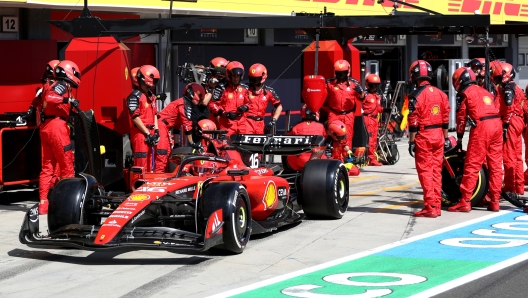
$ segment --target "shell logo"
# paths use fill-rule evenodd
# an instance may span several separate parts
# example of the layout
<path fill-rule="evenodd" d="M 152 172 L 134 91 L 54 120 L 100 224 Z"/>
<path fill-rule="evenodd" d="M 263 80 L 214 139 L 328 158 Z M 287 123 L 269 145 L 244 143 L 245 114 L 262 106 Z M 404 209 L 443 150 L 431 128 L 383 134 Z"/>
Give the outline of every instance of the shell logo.
<path fill-rule="evenodd" d="M 436 105 L 432 107 L 431 111 L 433 115 L 438 115 L 440 111 L 440 109 L 438 105 Z"/>
<path fill-rule="evenodd" d="M 372 99 L 369 101 L 373 103 L 374 102 L 376 101 L 372 98 Z"/>
<path fill-rule="evenodd" d="M 128 80 L 128 75 L 129 71 L 128 73 L 128 69 L 129 68 L 125 67 L 125 79 Z"/>
<path fill-rule="evenodd" d="M 229 99 L 232 99 L 233 98 L 233 94 L 231 93 L 229 93 L 228 96 Z"/>
<path fill-rule="evenodd" d="M 147 103 L 145 103 L 145 107 L 148 108 L 149 106 L 149 104 Z"/>
<path fill-rule="evenodd" d="M 150 76 L 151 73 L 147 71 L 146 74 L 146 76 Z"/>
<path fill-rule="evenodd" d="M 335 90 L 339 90 L 339 87 L 337 86 L 334 87 Z"/>
<path fill-rule="evenodd" d="M 220 67 L 221 67 L 221 64 L 219 63 L 215 66 Z"/>
<path fill-rule="evenodd" d="M 491 105 L 491 98 L 487 96 L 484 96 L 483 98 L 483 102 L 487 105 Z"/>
<path fill-rule="evenodd" d="M 273 181 L 270 181 L 270 182 L 267 187 L 266 191 L 264 195 L 263 202 L 264 206 L 264 210 L 270 209 L 273 206 L 277 199 L 276 187 Z"/>
<path fill-rule="evenodd" d="M 374 76 L 376 77 L 373 77 L 373 80 L 376 81 L 378 80 L 378 77 Z"/>
<path fill-rule="evenodd" d="M 203 124 L 202 126 L 203 128 L 207 128 L 207 124 Z"/>
<path fill-rule="evenodd" d="M 129 197 L 129 200 L 134 201 L 141 201 L 146 200 L 150 198 L 150 196 L 145 194 L 135 194 L 137 195 L 133 195 Z"/>

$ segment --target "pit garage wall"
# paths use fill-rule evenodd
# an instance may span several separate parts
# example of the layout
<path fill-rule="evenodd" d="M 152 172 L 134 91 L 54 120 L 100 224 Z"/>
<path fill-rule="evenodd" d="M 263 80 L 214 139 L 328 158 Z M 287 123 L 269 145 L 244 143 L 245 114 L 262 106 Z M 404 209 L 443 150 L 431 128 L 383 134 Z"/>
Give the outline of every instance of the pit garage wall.
<path fill-rule="evenodd" d="M 518 37 L 518 68 L 519 66 L 518 78 L 516 78 L 516 81 L 522 89 L 526 91 L 526 87 L 528 84 L 528 60 L 527 62 L 528 54 L 528 36 Z"/>

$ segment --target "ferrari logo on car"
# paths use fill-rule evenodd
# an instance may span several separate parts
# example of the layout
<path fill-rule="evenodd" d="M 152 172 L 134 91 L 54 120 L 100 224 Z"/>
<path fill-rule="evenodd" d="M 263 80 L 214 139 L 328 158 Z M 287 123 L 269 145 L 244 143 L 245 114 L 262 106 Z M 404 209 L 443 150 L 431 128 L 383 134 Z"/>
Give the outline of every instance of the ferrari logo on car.
<path fill-rule="evenodd" d="M 438 115 L 440 111 L 440 109 L 438 105 L 434 105 L 436 106 L 433 106 L 431 111 L 433 115 Z"/>
<path fill-rule="evenodd" d="M 486 105 L 491 105 L 491 98 L 487 96 L 484 96 L 483 101 Z"/>
<path fill-rule="evenodd" d="M 133 195 L 129 197 L 129 200 L 136 201 L 141 201 L 149 199 L 150 197 L 149 195 L 141 194 L 135 194 L 137 195 Z"/>
<path fill-rule="evenodd" d="M 104 234 L 100 236 L 100 240 L 102 240 L 106 237 L 105 236 Z"/>
<path fill-rule="evenodd" d="M 264 195 L 263 202 L 266 211 L 267 208 L 268 209 L 272 208 L 277 199 L 276 191 L 276 187 L 273 181 L 271 181 L 268 185 L 266 191 Z"/>

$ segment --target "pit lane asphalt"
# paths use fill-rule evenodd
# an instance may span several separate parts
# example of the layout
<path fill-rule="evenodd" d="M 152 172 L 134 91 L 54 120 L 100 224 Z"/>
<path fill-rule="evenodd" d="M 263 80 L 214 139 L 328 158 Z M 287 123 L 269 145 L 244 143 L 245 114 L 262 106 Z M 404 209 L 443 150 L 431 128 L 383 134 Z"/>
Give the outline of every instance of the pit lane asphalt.
<path fill-rule="evenodd" d="M 37 191 L 25 189 L 1 193 L 3 202 L 9 197 L 11 205 L 0 205 L 0 297 L 174 297 L 204 297 L 258 282 L 280 275 L 299 270 L 466 221 L 488 215 L 488 211 L 481 208 L 468 213 L 452 213 L 444 211 L 441 217 L 435 219 L 411 217 L 413 212 L 422 209 L 422 192 L 417 177 L 413 159 L 407 152 L 407 138 L 398 143 L 401 159 L 395 166 L 365 167 L 359 176 L 350 178 L 350 204 L 347 212 L 341 220 L 305 220 L 301 223 L 269 234 L 252 237 L 244 252 L 234 256 L 219 256 L 208 253 L 179 253 L 163 251 L 107 252 L 93 252 L 68 249 L 32 248 L 19 243 L 18 234 L 25 211 L 37 201 Z M 526 292 L 523 276 L 527 276 L 524 262 L 445 293 L 440 297 L 471 297 L 482 296 L 482 291 L 497 293 L 502 297 L 524 297 Z M 501 282 L 506 277 L 515 282 L 516 288 Z M 513 208 L 508 202 L 502 202 L 501 209 Z"/>

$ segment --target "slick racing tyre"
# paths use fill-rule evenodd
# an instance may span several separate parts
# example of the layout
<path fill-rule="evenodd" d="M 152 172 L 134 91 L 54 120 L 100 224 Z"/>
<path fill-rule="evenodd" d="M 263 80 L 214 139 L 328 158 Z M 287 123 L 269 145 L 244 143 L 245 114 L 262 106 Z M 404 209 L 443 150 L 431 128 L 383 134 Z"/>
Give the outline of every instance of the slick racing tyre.
<path fill-rule="evenodd" d="M 219 221 L 223 221 L 222 232 L 222 244 L 213 247 L 209 250 L 214 253 L 226 253 L 237 254 L 242 253 L 250 238 L 252 217 L 251 212 L 249 197 L 246 190 L 240 183 L 217 183 L 208 185 L 205 189 L 201 205 L 204 212 L 205 218 L 211 219 L 211 215 L 221 209 L 222 211 L 222 217 Z M 206 221 L 205 225 L 206 229 L 205 234 L 209 233 L 208 228 L 208 224 Z"/>
<path fill-rule="evenodd" d="M 455 179 L 452 179 L 448 171 L 444 165 L 442 171 L 442 206 L 453 206 L 461 199 L 460 185 L 462 180 L 465 156 L 465 152 L 463 152 L 458 154 L 452 155 L 446 157 L 455 175 Z M 474 192 L 471 197 L 471 205 L 476 206 L 481 202 L 487 193 L 489 187 L 488 172 L 485 166 L 483 166 L 478 173 L 478 177 Z"/>
<path fill-rule="evenodd" d="M 347 209 L 349 201 L 349 181 L 348 172 L 342 161 L 331 160 L 311 160 L 307 162 L 302 172 L 300 185 L 302 196 L 302 209 L 307 216 L 313 218 L 329 218 L 338 219 L 342 218 Z"/>
<path fill-rule="evenodd" d="M 51 233 L 61 227 L 71 224 L 80 224 L 82 209 L 81 205 L 86 187 L 85 184 L 85 180 L 81 178 L 67 178 L 59 181 L 55 186 L 50 194 L 48 214 L 48 226 Z"/>

